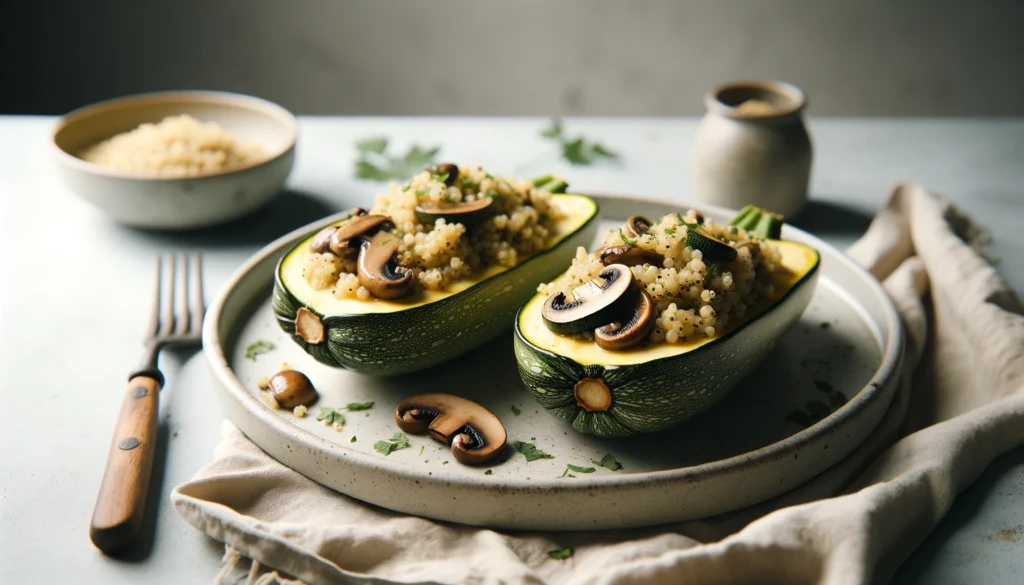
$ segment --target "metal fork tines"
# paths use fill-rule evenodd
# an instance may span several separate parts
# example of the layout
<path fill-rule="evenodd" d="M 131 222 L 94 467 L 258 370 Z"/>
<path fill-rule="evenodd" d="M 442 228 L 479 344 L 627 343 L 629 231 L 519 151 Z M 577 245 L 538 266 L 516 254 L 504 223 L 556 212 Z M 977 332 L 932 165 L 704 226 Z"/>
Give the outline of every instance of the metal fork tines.
<path fill-rule="evenodd" d="M 188 345 L 200 342 L 204 312 L 204 300 L 201 252 L 192 255 L 172 253 L 166 258 L 159 255 L 156 259 L 156 274 L 155 293 L 150 324 L 143 339 L 147 350 L 139 367 L 132 375 L 149 375 L 164 383 L 156 364 L 161 348 L 176 345 Z"/>

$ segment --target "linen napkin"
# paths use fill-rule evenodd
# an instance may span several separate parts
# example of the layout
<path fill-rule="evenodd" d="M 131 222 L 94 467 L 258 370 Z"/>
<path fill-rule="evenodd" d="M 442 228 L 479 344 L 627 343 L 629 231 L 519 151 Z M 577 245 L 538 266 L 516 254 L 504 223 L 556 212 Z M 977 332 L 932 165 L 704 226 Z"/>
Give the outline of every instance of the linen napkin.
<path fill-rule="evenodd" d="M 1024 443 L 1024 308 L 1016 292 L 993 269 L 982 248 L 987 234 L 948 200 L 916 183 L 899 183 L 862 238 L 846 253 L 880 279 L 900 312 L 907 334 L 907 368 L 889 412 L 874 434 L 844 461 L 794 491 L 758 506 L 706 520 L 640 530 L 555 534 L 508 532 L 456 525 L 390 512 L 335 493 L 274 461 L 227 421 L 213 461 L 171 493 L 177 511 L 196 528 L 225 544 L 224 567 L 216 583 L 363 583 L 654 584 L 686 582 L 708 584 L 775 583 L 845 585 L 885 582 L 948 510 L 955 496 L 971 484 L 994 458 Z M 572 546 L 576 552 L 567 560 L 552 560 L 546 551 Z"/>

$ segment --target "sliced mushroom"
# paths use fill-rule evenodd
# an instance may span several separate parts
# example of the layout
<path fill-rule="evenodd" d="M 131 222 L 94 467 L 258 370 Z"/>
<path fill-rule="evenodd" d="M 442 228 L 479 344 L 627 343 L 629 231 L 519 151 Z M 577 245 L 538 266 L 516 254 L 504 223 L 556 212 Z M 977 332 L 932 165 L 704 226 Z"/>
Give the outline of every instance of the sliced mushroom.
<path fill-rule="evenodd" d="M 505 445 L 507 437 L 506 430 L 498 417 L 476 402 L 450 394 L 433 393 L 413 396 L 399 403 L 395 412 L 396 422 L 403 431 L 413 434 L 428 432 L 435 439 L 449 445 L 456 460 L 463 464 L 474 465 L 486 463 L 498 456 Z"/>
<path fill-rule="evenodd" d="M 664 261 L 664 256 L 656 252 L 641 247 L 624 244 L 625 245 L 605 247 L 599 250 L 599 256 L 603 265 L 620 264 L 632 267 L 640 265 L 649 264 L 661 267 Z"/>
<path fill-rule="evenodd" d="M 399 237 L 385 231 L 378 231 L 368 240 L 364 239 L 359 254 L 357 264 L 357 274 L 360 284 L 368 290 L 375 298 L 392 299 L 402 297 L 410 291 L 414 281 L 413 274 L 410 270 L 395 263 L 393 257 L 399 246 Z"/>
<path fill-rule="evenodd" d="M 443 219 L 448 223 L 460 223 L 464 225 L 471 225 L 488 217 L 494 212 L 493 199 L 489 198 L 481 198 L 476 200 L 442 204 L 424 203 L 416 206 L 414 212 L 419 222 L 426 224 L 432 224 L 438 219 Z"/>
<path fill-rule="evenodd" d="M 309 406 L 316 402 L 318 395 L 311 382 L 303 373 L 293 370 L 282 370 L 269 379 L 270 389 L 279 405 L 290 409 L 300 405 Z"/>
<path fill-rule="evenodd" d="M 627 236 L 634 239 L 648 232 L 653 223 L 653 222 L 645 217 L 637 215 L 633 215 L 628 218 L 624 227 L 624 231 Z"/>
<path fill-rule="evenodd" d="M 324 228 L 317 233 L 310 243 L 310 248 L 313 252 L 320 253 L 325 253 L 330 251 L 331 238 L 338 229 L 338 225 L 332 225 Z M 361 216 L 366 215 L 367 211 L 361 207 L 352 208 L 349 219 Z"/>
<path fill-rule="evenodd" d="M 560 292 L 552 295 L 545 301 L 542 310 L 542 316 L 548 329 L 558 333 L 577 333 L 594 329 L 612 322 L 626 314 L 638 290 L 636 283 L 630 268 L 622 264 L 612 264 L 604 269 L 599 276 L 605 281 L 601 285 L 594 279 L 572 290 L 573 300 L 567 301 L 565 294 Z"/>
<path fill-rule="evenodd" d="M 369 214 L 355 217 L 347 223 L 341 225 L 332 235 L 330 243 L 330 250 L 338 255 L 343 255 L 345 251 L 352 248 L 352 240 L 358 237 L 372 234 L 374 230 L 382 229 L 389 229 L 394 227 L 394 223 L 387 215 Z"/>
<path fill-rule="evenodd" d="M 447 186 L 451 186 L 455 183 L 459 176 L 459 169 L 457 165 L 453 163 L 442 163 L 428 169 L 431 173 L 431 174 L 445 177 L 443 181 Z"/>
<path fill-rule="evenodd" d="M 598 346 L 607 350 L 622 350 L 635 346 L 648 338 L 656 323 L 652 301 L 645 291 L 641 290 L 636 296 L 631 312 L 624 318 L 599 328 L 594 331 L 595 340 Z"/>
<path fill-rule="evenodd" d="M 322 253 L 331 252 L 330 248 L 331 238 L 338 229 L 338 226 L 328 226 L 319 231 L 310 243 L 310 250 L 316 253 Z"/>

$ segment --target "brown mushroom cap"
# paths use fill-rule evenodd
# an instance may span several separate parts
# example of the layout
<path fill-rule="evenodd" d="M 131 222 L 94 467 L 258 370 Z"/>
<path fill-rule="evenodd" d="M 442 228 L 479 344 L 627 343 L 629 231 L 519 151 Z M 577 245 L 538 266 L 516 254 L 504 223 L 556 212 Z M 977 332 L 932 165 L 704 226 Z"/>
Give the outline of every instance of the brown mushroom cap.
<path fill-rule="evenodd" d="M 455 183 L 459 176 L 459 169 L 457 165 L 453 163 L 441 163 L 429 169 L 432 174 L 442 176 L 446 175 L 444 182 L 447 186 L 451 186 Z"/>
<path fill-rule="evenodd" d="M 287 408 L 293 408 L 300 405 L 309 406 L 318 400 L 318 394 L 309 379 L 303 373 L 293 370 L 282 370 L 269 379 L 270 388 L 280 406 Z"/>
<path fill-rule="evenodd" d="M 653 223 L 653 222 L 644 216 L 636 215 L 628 217 L 624 227 L 624 231 L 627 236 L 631 238 L 636 238 L 648 232 Z"/>
<path fill-rule="evenodd" d="M 403 431 L 413 434 L 420 434 L 427 432 L 438 441 L 451 445 L 452 452 L 457 461 L 466 465 L 475 465 L 487 463 L 499 455 L 506 444 L 507 433 L 499 418 L 478 403 L 455 395 L 435 393 L 412 396 L 399 403 L 395 412 L 396 422 Z"/>
<path fill-rule="evenodd" d="M 466 226 L 488 218 L 493 212 L 493 199 L 484 197 L 480 199 L 441 204 L 427 203 L 416 205 L 414 211 L 418 221 L 425 224 L 430 224 L 439 219 L 444 219 L 449 223 L 461 223 Z"/>
<path fill-rule="evenodd" d="M 635 346 L 648 338 L 656 323 L 652 301 L 645 291 L 641 290 L 638 294 L 630 312 L 621 319 L 594 330 L 595 341 L 599 347 L 608 350 L 622 350 Z"/>
<path fill-rule="evenodd" d="M 566 293 L 558 292 L 550 295 L 542 306 L 541 313 L 545 324 L 548 329 L 557 333 L 579 333 L 593 330 L 617 319 L 628 311 L 639 288 L 629 267 L 621 264 L 613 264 L 606 267 L 598 277 L 604 281 L 599 285 L 597 279 L 591 280 L 571 290 L 572 300 L 568 300 Z"/>
<path fill-rule="evenodd" d="M 624 244 L 624 245 L 605 247 L 599 250 L 599 256 L 602 263 L 607 266 L 613 264 L 622 264 L 630 267 L 640 265 L 649 264 L 661 267 L 664 262 L 664 256 L 656 252 L 641 247 Z"/>
<path fill-rule="evenodd" d="M 410 291 L 414 281 L 413 274 L 409 269 L 393 263 L 393 257 L 399 246 L 399 237 L 385 231 L 379 231 L 368 240 L 364 239 L 359 254 L 357 264 L 357 274 L 360 284 L 368 290 L 375 297 L 385 299 L 392 299 L 402 297 Z"/>
<path fill-rule="evenodd" d="M 323 253 L 330 252 L 330 246 L 332 237 L 339 228 L 336 226 L 327 226 L 318 232 L 314 238 L 310 241 L 310 250 L 316 253 Z"/>
<path fill-rule="evenodd" d="M 371 214 L 355 217 L 342 225 L 333 233 L 330 242 L 330 248 L 335 254 L 342 255 L 351 247 L 351 240 L 380 228 L 389 229 L 394 227 L 394 223 L 387 215 Z"/>

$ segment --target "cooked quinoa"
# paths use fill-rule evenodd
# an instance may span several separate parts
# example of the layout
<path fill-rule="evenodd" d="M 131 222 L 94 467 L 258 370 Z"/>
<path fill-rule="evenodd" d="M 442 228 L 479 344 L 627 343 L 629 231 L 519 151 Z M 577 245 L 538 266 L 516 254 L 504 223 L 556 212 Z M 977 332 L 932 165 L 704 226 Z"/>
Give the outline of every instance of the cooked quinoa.
<path fill-rule="evenodd" d="M 689 210 L 684 214 L 669 214 L 664 216 L 644 234 L 633 239 L 617 228 L 610 229 L 603 238 L 602 247 L 632 245 L 661 254 L 665 258 L 661 266 L 646 264 L 630 267 L 635 279 L 652 300 L 657 318 L 655 327 L 649 337 L 652 342 L 680 343 L 713 336 L 745 317 L 752 306 L 774 295 L 776 275 L 782 270 L 780 253 L 773 245 L 741 229 L 700 217 L 695 210 Z M 598 277 L 605 267 L 600 260 L 600 249 L 590 252 L 580 246 L 568 271 L 555 281 L 539 285 L 538 291 L 548 295 L 568 291 Z M 736 248 L 737 256 L 733 262 L 715 264 L 705 263 L 702 252 L 685 246 L 687 224 L 699 224 L 704 231 Z M 760 250 L 760 258 L 755 259 L 754 247 Z M 590 338 L 593 334 L 585 333 L 581 337 Z"/>
<path fill-rule="evenodd" d="M 534 187 L 531 180 L 492 175 L 477 165 L 459 165 L 457 178 L 451 186 L 447 185 L 444 177 L 426 168 L 404 184 L 392 182 L 388 191 L 377 195 L 370 213 L 390 216 L 395 225 L 393 233 L 401 239 L 395 258 L 399 264 L 413 272 L 418 288 L 428 290 L 443 290 L 453 282 L 473 277 L 492 266 L 512 267 L 531 254 L 546 249 L 555 224 L 564 214 L 551 200 L 551 193 Z M 373 295 L 360 284 L 356 271 L 357 257 L 354 250 L 345 256 L 311 252 L 304 259 L 303 276 L 314 290 L 329 290 L 338 299 L 354 297 L 365 301 Z M 470 226 L 438 219 L 433 223 L 420 223 L 414 212 L 415 206 L 430 203 L 439 204 L 471 201 L 492 197 L 493 215 Z"/>
<path fill-rule="evenodd" d="M 79 156 L 86 161 L 124 171 L 146 172 L 166 177 L 194 177 L 210 173 L 236 169 L 261 161 L 266 155 L 258 144 L 241 141 L 227 132 L 218 123 L 210 121 L 204 122 L 188 115 L 166 117 L 157 123 L 144 123 L 135 128 L 88 147 Z"/>

